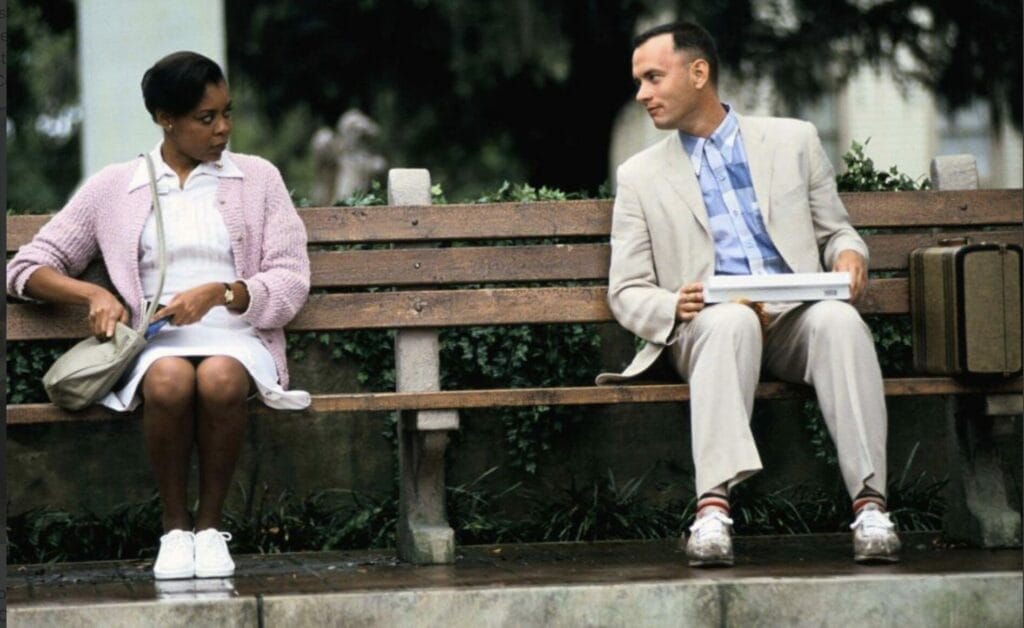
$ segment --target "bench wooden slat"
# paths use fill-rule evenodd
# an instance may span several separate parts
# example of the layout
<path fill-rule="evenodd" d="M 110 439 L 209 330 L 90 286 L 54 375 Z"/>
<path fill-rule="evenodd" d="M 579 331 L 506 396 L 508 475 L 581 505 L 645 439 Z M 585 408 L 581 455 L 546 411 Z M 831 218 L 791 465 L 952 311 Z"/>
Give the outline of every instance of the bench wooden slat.
<path fill-rule="evenodd" d="M 349 288 L 374 286 L 451 285 L 485 283 L 605 280 L 608 274 L 610 244 L 580 244 L 496 246 L 328 251 L 311 251 L 312 285 L 314 289 Z M 933 233 L 870 234 L 864 236 L 871 253 L 871 269 L 875 271 L 906 271 L 909 252 L 915 248 L 937 244 L 941 239 L 956 236 L 969 236 L 972 242 L 1013 243 L 1024 246 L 1024 229 L 987 231 L 973 230 Z"/>
<path fill-rule="evenodd" d="M 8 215 L 6 222 L 6 240 L 7 252 L 11 253 L 15 251 L 21 246 L 29 242 L 38 231 L 52 216 L 50 215 Z"/>
<path fill-rule="evenodd" d="M 552 245 L 434 248 L 311 252 L 313 288 L 341 288 L 375 286 L 438 285 L 549 281 L 607 280 L 610 255 L 610 244 L 557 244 Z M 1024 231 L 999 230 L 991 231 L 970 230 L 954 232 L 902 234 L 874 234 L 865 236 L 871 254 L 871 269 L 877 271 L 903 271 L 907 269 L 909 252 L 915 248 L 937 244 L 940 239 L 956 236 L 969 236 L 973 242 L 995 242 L 1024 244 Z"/>
<path fill-rule="evenodd" d="M 916 248 L 938 245 L 939 241 L 947 238 L 967 236 L 972 243 L 989 242 L 1024 245 L 1024 229 L 981 231 L 977 230 L 955 231 L 945 231 L 934 233 L 869 234 L 863 236 L 870 252 L 870 266 L 872 271 L 904 271 L 908 270 L 909 253 Z"/>
<path fill-rule="evenodd" d="M 604 285 L 585 287 L 516 288 L 497 289 L 449 290 L 313 295 L 310 302 L 319 300 L 324 305 L 304 308 L 288 327 L 297 330 L 377 328 L 446 327 L 489 324 L 602 322 L 613 320 L 606 301 L 607 289 Z"/>
<path fill-rule="evenodd" d="M 607 236 L 610 232 L 613 200 L 552 201 L 521 203 L 466 204 L 410 207 L 322 208 L 302 210 L 311 243 L 428 240 L 467 240 L 501 238 Z M 1024 215 L 1024 193 L 1019 189 L 989 190 L 844 193 L 840 195 L 850 214 L 853 224 L 858 227 L 938 227 L 984 225 L 1019 225 Z"/>
<path fill-rule="evenodd" d="M 596 200 L 482 204 L 465 204 L 411 207 L 312 208 L 299 210 L 313 244 L 426 240 L 465 240 L 501 238 L 605 236 L 609 235 L 612 200 Z M 853 224 L 858 227 L 908 227 L 998 225 L 1019 226 L 1024 215 L 1024 194 L 1020 189 L 993 190 L 845 193 L 841 196 L 850 213 Z M 28 241 L 51 216 L 45 214 L 7 217 L 7 251 L 12 251 Z"/>
<path fill-rule="evenodd" d="M 471 247 L 317 252 L 311 253 L 312 283 L 315 288 L 422 285 L 607 279 L 611 247 L 606 244 L 560 244 L 543 246 Z"/>
<path fill-rule="evenodd" d="M 312 243 L 375 242 L 393 242 L 418 240 L 468 240 L 536 237 L 564 237 L 607 236 L 610 231 L 611 200 L 579 200 L 518 203 L 464 204 L 395 207 L 387 206 L 356 208 L 314 208 L 300 211 Z"/>
<path fill-rule="evenodd" d="M 602 286 L 572 287 L 442 290 L 311 295 L 308 303 L 286 329 L 297 331 L 467 326 L 484 325 L 611 322 L 613 318 L 606 302 L 606 288 Z M 7 337 L 10 341 L 85 337 L 87 331 L 84 308 L 33 304 L 8 304 Z M 860 312 L 875 314 L 899 314 L 908 312 L 908 288 L 906 278 L 872 280 L 868 292 L 858 304 Z"/>
<path fill-rule="evenodd" d="M 283 412 L 270 409 L 258 402 L 251 403 L 252 413 L 283 418 L 313 413 L 429 409 L 459 409 L 551 405 L 592 405 L 622 403 L 650 403 L 681 402 L 689 399 L 689 386 L 685 384 L 640 384 L 621 386 L 471 390 L 404 393 L 366 393 L 314 395 L 310 409 L 302 412 Z M 1024 380 L 1017 378 L 980 384 L 940 377 L 885 379 L 885 395 L 890 396 L 904 396 L 1020 393 L 1024 388 Z M 140 413 L 116 413 L 100 407 L 92 407 L 80 412 L 68 412 L 47 404 L 7 405 L 7 421 L 9 425 L 88 421 L 101 421 L 137 418 Z M 811 387 L 777 382 L 766 382 L 758 385 L 756 396 L 760 399 L 797 398 L 811 396 Z"/>
<path fill-rule="evenodd" d="M 598 323 L 614 321 L 607 303 L 607 288 L 602 285 L 580 287 L 513 288 L 461 290 L 442 290 L 312 295 L 308 304 L 289 326 L 289 330 L 355 329 L 427 327 L 450 327 L 480 325 L 583 323 Z M 874 314 L 901 314 L 909 311 L 908 281 L 903 278 L 873 279 L 867 293 L 857 305 L 860 312 Z"/>
<path fill-rule="evenodd" d="M 1024 192 L 1020 189 L 991 189 L 987 190 L 894 192 L 888 193 L 857 192 L 840 194 L 850 214 L 852 223 L 858 228 L 891 227 L 945 227 L 987 225 L 1001 225 L 1019 227 L 1024 216 Z"/>
<path fill-rule="evenodd" d="M 606 302 L 606 288 L 602 286 L 579 287 L 520 288 L 329 294 L 315 294 L 287 329 L 294 331 L 304 331 L 462 326 L 484 325 L 611 322 L 613 318 Z M 7 340 L 28 340 L 84 337 L 87 333 L 84 308 L 31 304 L 8 304 Z M 899 314 L 908 312 L 908 283 L 905 278 L 873 279 L 867 293 L 857 305 L 862 314 Z"/>

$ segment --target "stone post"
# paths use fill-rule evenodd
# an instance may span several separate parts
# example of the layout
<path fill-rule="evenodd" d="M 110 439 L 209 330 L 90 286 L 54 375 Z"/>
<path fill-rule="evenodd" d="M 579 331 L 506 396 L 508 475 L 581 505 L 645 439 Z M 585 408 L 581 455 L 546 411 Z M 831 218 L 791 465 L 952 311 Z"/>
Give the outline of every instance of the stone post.
<path fill-rule="evenodd" d="M 398 553 L 402 560 L 419 564 L 450 563 L 454 561 L 454 532 L 448 523 L 445 503 L 444 456 L 448 440 L 447 431 L 459 429 L 459 417 L 455 410 L 401 411 L 398 424 L 399 448 L 399 498 Z M 439 331 L 435 329 L 404 329 L 397 332 L 395 342 L 396 370 L 396 387 L 399 392 L 435 391 L 440 389 Z M 390 205 L 431 205 L 429 172 L 424 169 L 391 169 L 388 178 L 388 201 Z"/>
<path fill-rule="evenodd" d="M 946 429 L 952 454 L 950 470 L 950 497 L 944 523 L 944 533 L 949 540 L 964 541 L 987 548 L 1021 546 L 1021 515 L 1009 505 L 1006 483 L 995 438 L 1008 416 L 1021 415 L 1023 409 L 1021 395 L 952 396 L 946 403 Z M 937 156 L 931 163 L 930 171 L 933 187 L 939 190 L 979 189 L 979 180 L 975 159 L 972 155 Z"/>

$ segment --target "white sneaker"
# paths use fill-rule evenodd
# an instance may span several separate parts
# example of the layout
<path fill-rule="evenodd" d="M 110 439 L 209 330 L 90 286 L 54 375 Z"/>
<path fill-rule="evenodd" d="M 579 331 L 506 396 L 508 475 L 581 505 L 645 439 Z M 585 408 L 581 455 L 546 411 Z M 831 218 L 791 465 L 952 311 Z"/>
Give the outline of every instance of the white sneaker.
<path fill-rule="evenodd" d="M 850 527 L 853 531 L 854 558 L 856 562 L 898 562 L 901 543 L 894 529 L 894 525 L 891 521 L 888 513 L 881 510 L 873 504 L 869 504 L 860 511 L 856 519 Z"/>
<path fill-rule="evenodd" d="M 690 534 L 686 547 L 686 552 L 690 566 L 711 566 L 716 565 L 731 566 L 734 561 L 731 537 L 731 526 L 734 521 L 718 509 L 710 509 L 709 513 L 698 517 L 690 528 Z"/>
<path fill-rule="evenodd" d="M 194 556 L 195 538 L 192 532 L 179 529 L 175 529 L 167 533 L 160 538 L 160 548 L 153 569 L 154 577 L 161 580 L 166 579 L 173 579 L 192 578 L 195 574 L 195 560 Z"/>
<path fill-rule="evenodd" d="M 209 528 L 195 534 L 195 577 L 200 578 L 228 577 L 234 575 L 235 565 L 230 555 L 226 542 L 232 539 L 232 535 L 227 532 L 221 532 L 213 528 Z"/>

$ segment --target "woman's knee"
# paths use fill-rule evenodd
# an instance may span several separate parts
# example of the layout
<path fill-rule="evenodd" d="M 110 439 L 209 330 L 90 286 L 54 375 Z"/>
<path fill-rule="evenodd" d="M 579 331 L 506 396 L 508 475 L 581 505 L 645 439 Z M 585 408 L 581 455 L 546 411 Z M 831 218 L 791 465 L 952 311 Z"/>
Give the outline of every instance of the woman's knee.
<path fill-rule="evenodd" d="M 156 360 L 147 370 L 143 379 L 142 394 L 147 403 L 168 406 L 190 404 L 195 394 L 195 369 L 191 363 L 183 358 L 173 357 L 167 357 Z"/>
<path fill-rule="evenodd" d="M 198 366 L 196 375 L 198 394 L 202 400 L 209 403 L 224 404 L 238 404 L 244 402 L 248 396 L 250 388 L 250 380 L 248 372 L 240 362 L 227 356 L 215 356 L 206 359 Z"/>

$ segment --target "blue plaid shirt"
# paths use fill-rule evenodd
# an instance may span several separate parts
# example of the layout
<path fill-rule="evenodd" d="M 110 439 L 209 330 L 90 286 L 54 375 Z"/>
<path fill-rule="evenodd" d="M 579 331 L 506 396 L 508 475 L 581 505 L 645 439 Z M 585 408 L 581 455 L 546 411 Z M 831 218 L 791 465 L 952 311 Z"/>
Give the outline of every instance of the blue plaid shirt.
<path fill-rule="evenodd" d="M 737 118 L 728 105 L 725 105 L 727 116 L 709 138 L 694 137 L 680 132 L 683 145 L 695 170 L 704 200 L 715 245 L 715 274 L 722 275 L 777 274 L 791 272 L 772 242 L 766 230 L 755 195 L 748 162 L 744 149 Z"/>

